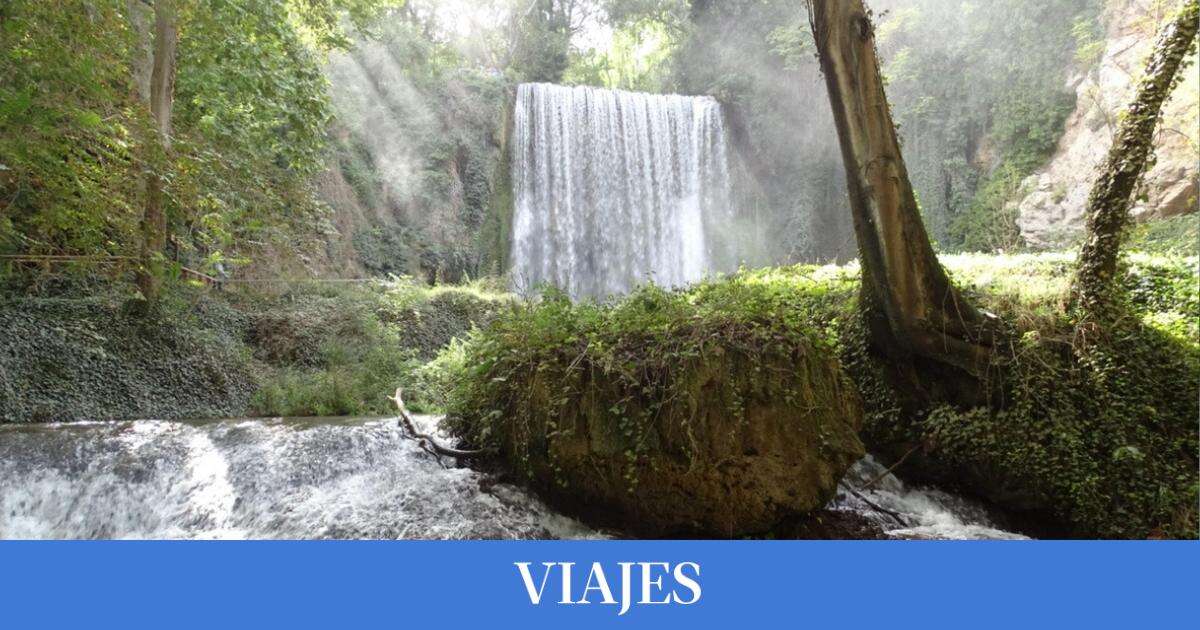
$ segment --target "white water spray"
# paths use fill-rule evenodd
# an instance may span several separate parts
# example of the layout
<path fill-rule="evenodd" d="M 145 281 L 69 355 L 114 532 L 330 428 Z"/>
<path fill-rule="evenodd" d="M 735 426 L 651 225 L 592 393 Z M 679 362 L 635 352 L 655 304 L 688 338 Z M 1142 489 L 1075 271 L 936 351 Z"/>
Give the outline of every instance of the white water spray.
<path fill-rule="evenodd" d="M 23 538 L 230 538 L 503 539 L 592 538 L 604 535 L 552 510 L 527 492 L 466 468 L 444 468 L 415 442 L 404 438 L 394 420 L 346 419 L 298 420 L 239 420 L 193 423 L 151 421 L 0 427 L 0 539 Z M 827 508 L 863 514 L 893 538 L 1019 538 L 996 527 L 982 506 L 936 490 L 906 486 L 868 456 L 848 473 L 838 496 Z M 436 432 L 436 417 L 416 417 L 422 431 Z M 876 508 L 889 509 L 902 523 Z"/>
<path fill-rule="evenodd" d="M 647 280 L 669 287 L 686 285 L 728 265 L 719 238 L 731 221 L 725 134 L 720 106 L 713 98 L 645 94 L 585 87 L 572 88 L 546 84 L 523 84 L 517 93 L 513 140 L 514 219 L 512 257 L 515 289 L 524 293 L 542 284 L 554 285 L 575 297 L 604 297 L 625 292 Z"/>
<path fill-rule="evenodd" d="M 148 421 L 29 426 L 0 426 L 0 539 L 150 538 L 155 539 L 199 538 L 506 539 L 596 537 L 600 534 L 556 513 L 520 489 L 489 481 L 484 475 L 464 468 L 444 468 L 413 441 L 404 438 L 394 420 L 238 420 L 196 423 Z M 423 430 L 434 431 L 435 418 L 419 417 Z"/>

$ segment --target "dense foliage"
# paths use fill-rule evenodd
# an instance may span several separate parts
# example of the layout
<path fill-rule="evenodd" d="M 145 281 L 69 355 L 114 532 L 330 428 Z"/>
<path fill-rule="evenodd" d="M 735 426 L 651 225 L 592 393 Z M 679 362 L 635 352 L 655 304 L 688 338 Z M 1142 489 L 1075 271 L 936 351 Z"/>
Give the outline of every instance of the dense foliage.
<path fill-rule="evenodd" d="M 334 164 L 352 192 L 347 200 L 327 195 L 340 214 L 361 215 L 350 235 L 365 270 L 370 273 L 422 274 L 427 280 L 456 282 L 467 278 L 499 273 L 497 254 L 488 246 L 485 222 L 491 217 L 499 166 L 508 82 L 442 32 L 437 16 L 412 13 L 396 16 L 379 25 L 371 41 L 363 41 L 353 52 L 335 57 L 327 73 L 339 87 L 334 95 L 339 131 Z"/>
<path fill-rule="evenodd" d="M 884 70 L 889 80 L 888 90 L 904 140 L 909 171 L 919 194 L 930 233 L 946 249 L 976 251 L 1012 250 L 1021 246 L 1014 209 L 1007 205 L 1019 191 L 1021 181 L 1051 156 L 1076 99 L 1067 78 L 1090 61 L 1087 50 L 1100 34 L 1098 18 L 1104 3 L 1098 0 L 1062 0 L 1032 3 L 1015 0 L 961 3 L 919 0 L 912 2 L 893 2 L 880 27 L 882 52 L 889 60 Z"/>
<path fill-rule="evenodd" d="M 175 86 L 174 148 L 167 156 L 156 150 L 147 103 L 154 17 L 151 5 L 121 0 L 46 2 L 20 0 L 0 9 L 0 190 L 6 203 L 0 224 L 0 253 L 139 256 L 144 171 L 154 171 L 166 184 L 170 260 L 211 272 L 219 262 L 249 254 L 270 243 L 315 240 L 325 212 L 314 193 L 313 176 L 323 167 L 325 127 L 332 113 L 321 68 L 325 49 L 347 44 L 344 23 L 365 24 L 383 3 L 370 0 L 289 1 L 265 0 L 179 2 L 180 39 Z"/>
<path fill-rule="evenodd" d="M 473 328 L 487 324 L 511 299 L 484 286 L 428 288 L 404 279 L 393 283 L 338 289 L 296 287 L 270 300 L 248 295 L 235 306 L 248 317 L 247 340 L 262 375 L 249 407 L 253 415 L 288 416 L 385 415 L 393 410 L 389 397 L 396 387 L 404 387 L 408 406 L 415 412 L 439 412 L 447 402 L 448 373 L 461 353 L 461 341 Z"/>
<path fill-rule="evenodd" d="M 124 13 L 124 2 L 48 2 L 20 0 L 0 6 L 0 195 L 4 205 L 0 217 L 0 253 L 34 252 L 47 253 L 128 253 L 136 228 L 139 208 L 135 196 L 135 183 L 142 167 L 132 146 L 147 134 L 147 118 L 137 105 L 132 75 L 128 68 L 135 37 Z"/>
<path fill-rule="evenodd" d="M 990 378 L 988 405 L 969 409 L 939 403 L 912 410 L 889 384 L 859 322 L 857 267 L 765 267 L 783 262 L 849 260 L 855 256 L 840 156 L 802 2 L 780 0 L 181 0 L 172 147 L 161 152 L 148 106 L 154 4 L 132 0 L 9 0 L 0 5 L 0 263 L 5 298 L 0 308 L 0 421 L 166 416 L 383 414 L 389 411 L 388 393 L 403 385 L 413 411 L 452 411 L 451 426 L 475 446 L 496 447 L 499 433 L 526 430 L 531 416 L 597 404 L 638 459 L 645 424 L 666 407 L 712 395 L 732 417 L 741 417 L 745 393 L 790 404 L 802 398 L 804 361 L 838 362 L 868 408 L 863 440 L 883 457 L 922 447 L 903 473 L 940 481 L 1051 522 L 1066 536 L 1193 537 L 1197 534 L 1197 384 L 1200 379 L 1195 215 L 1136 228 L 1124 274 L 1123 318 L 1102 329 L 1074 321 L 1065 306 L 1073 260 L 1065 255 L 961 255 L 946 260 L 956 283 L 1007 326 Z M 525 80 L 712 95 L 726 106 L 747 267 L 763 267 L 675 292 L 649 286 L 611 304 L 573 303 L 553 291 L 527 304 L 499 291 L 508 249 L 511 193 L 507 161 L 513 87 Z M 943 252 L 1020 249 L 1012 201 L 1057 145 L 1074 97 L 1068 78 L 1092 66 L 1101 47 L 1100 0 L 877 0 L 878 41 L 908 167 L 932 235 Z M 168 273 L 187 267 L 218 275 L 362 274 L 392 279 L 349 288 L 172 288 L 155 310 L 130 314 L 127 284 L 98 290 L 98 268 L 120 278 L 138 264 L 148 174 L 165 183 Z M 79 257 L 66 279 L 13 256 Z M 737 375 L 700 390 L 697 375 L 718 368 Z M 28 298 L 46 288 L 78 299 Z"/>
<path fill-rule="evenodd" d="M 546 412 L 528 405 L 611 405 L 609 418 L 616 428 L 634 437 L 661 405 L 681 395 L 697 397 L 692 404 L 728 400 L 712 387 L 699 394 L 687 388 L 690 373 L 726 356 L 744 357 L 757 382 L 775 397 L 789 396 L 787 374 L 770 372 L 776 355 L 811 356 L 795 350 L 840 357 L 868 408 L 864 441 L 878 454 L 922 444 L 922 463 L 909 463 L 903 473 L 935 479 L 1055 524 L 1059 535 L 1117 537 L 1196 536 L 1198 426 L 1195 411 L 1200 359 L 1196 322 L 1200 320 L 1200 298 L 1195 287 L 1196 259 L 1135 256 L 1124 280 L 1129 290 L 1131 318 L 1118 328 L 1094 336 L 1077 329 L 1064 310 L 1071 258 L 1063 255 L 981 256 L 951 257 L 946 261 L 955 278 L 985 306 L 1012 324 L 1013 353 L 999 353 L 996 367 L 997 399 L 989 406 L 964 410 L 940 405 L 909 416 L 883 374 L 883 365 L 869 353 L 856 306 L 857 267 L 798 267 L 747 272 L 676 293 L 649 286 L 614 304 L 572 304 L 558 295 L 513 309 L 470 340 L 451 404 L 451 426 L 475 444 L 492 446 L 532 414 Z"/>
<path fill-rule="evenodd" d="M 208 273 L 227 273 L 254 259 L 266 275 L 409 274 L 443 282 L 503 274 L 508 249 L 507 104 L 518 81 L 547 81 L 714 95 L 727 105 L 738 189 L 739 232 L 749 265 L 852 258 L 854 254 L 840 158 L 802 4 L 785 0 L 479 0 L 231 0 L 182 2 L 174 149 L 167 157 L 155 153 L 145 97 L 153 20 L 149 5 L 123 0 L 49 3 L 17 0 L 0 8 L 0 200 L 0 254 L 138 255 L 145 172 L 160 173 L 168 184 L 169 260 Z M 932 234 L 943 250 L 1010 250 L 1020 245 L 1011 201 L 1055 145 L 1073 98 L 1067 76 L 1088 68 L 1102 47 L 1098 0 L 947 2 L 943 0 L 880 0 L 874 3 L 889 92 L 905 144 L 907 161 Z"/>
<path fill-rule="evenodd" d="M 120 292 L 98 293 L 86 299 L 26 297 L 0 302 L 0 323 L 7 334 L 0 335 L 0 423 L 148 418 L 220 418 L 252 415 L 279 416 L 385 415 L 393 410 L 388 396 L 397 387 L 405 387 L 408 404 L 413 411 L 436 412 L 446 405 L 448 378 L 461 354 L 462 341 L 474 327 L 486 325 L 512 298 L 485 285 L 431 288 L 404 278 L 393 282 L 330 287 L 294 283 L 268 291 L 212 293 L 183 286 L 165 295 L 159 309 L 147 315 L 132 314 Z"/>

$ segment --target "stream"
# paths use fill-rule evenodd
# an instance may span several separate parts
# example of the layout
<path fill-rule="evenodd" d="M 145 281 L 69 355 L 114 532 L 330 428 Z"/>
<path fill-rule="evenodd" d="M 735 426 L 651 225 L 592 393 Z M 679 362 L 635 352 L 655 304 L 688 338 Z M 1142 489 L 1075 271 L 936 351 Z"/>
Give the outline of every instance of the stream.
<path fill-rule="evenodd" d="M 576 539 L 608 536 L 556 512 L 527 492 L 470 469 L 446 467 L 402 434 L 394 419 L 337 419 L 269 419 L 186 422 L 149 421 L 0 426 L 0 539 Z M 981 505 L 937 490 L 911 487 L 890 474 L 866 488 L 886 470 L 868 456 L 851 470 L 830 509 L 859 512 L 880 525 L 890 537 L 931 539 L 1009 539 L 1023 537 L 997 528 Z M 437 417 L 416 417 L 423 430 L 434 430 Z M 876 507 L 901 516 L 904 526 Z"/>

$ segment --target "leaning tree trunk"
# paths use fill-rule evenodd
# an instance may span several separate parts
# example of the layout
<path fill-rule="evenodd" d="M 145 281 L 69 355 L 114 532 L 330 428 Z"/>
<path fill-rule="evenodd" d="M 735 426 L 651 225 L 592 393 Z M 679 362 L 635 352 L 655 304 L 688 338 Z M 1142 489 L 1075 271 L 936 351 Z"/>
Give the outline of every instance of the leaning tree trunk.
<path fill-rule="evenodd" d="M 1196 39 L 1200 21 L 1200 0 L 1187 0 L 1176 17 L 1161 33 L 1135 98 L 1126 113 L 1099 177 L 1091 192 L 1087 213 L 1087 236 L 1080 256 L 1074 288 L 1074 301 L 1088 319 L 1105 319 L 1112 314 L 1113 298 L 1121 241 L 1129 220 L 1129 209 L 1133 192 L 1152 155 L 1155 132 L 1161 116 L 1162 108 Z"/>
<path fill-rule="evenodd" d="M 149 98 L 149 106 L 155 123 L 156 147 L 154 152 L 159 159 L 151 160 L 146 169 L 145 202 L 142 224 L 143 241 L 141 266 L 138 276 L 138 284 L 143 296 L 150 301 L 156 300 L 159 294 L 163 270 L 161 261 L 166 246 L 167 228 L 164 206 L 164 182 L 158 170 L 164 163 L 171 144 L 173 106 L 178 30 L 175 0 L 157 0 L 154 7 L 155 17 L 155 34 Z"/>
<path fill-rule="evenodd" d="M 810 21 L 828 91 L 843 156 L 862 271 L 863 300 L 876 349 L 894 356 L 915 356 L 956 367 L 977 377 L 984 373 L 990 358 L 990 320 L 965 301 L 949 280 L 930 243 L 905 166 L 880 71 L 871 19 L 861 0 L 808 0 Z"/>

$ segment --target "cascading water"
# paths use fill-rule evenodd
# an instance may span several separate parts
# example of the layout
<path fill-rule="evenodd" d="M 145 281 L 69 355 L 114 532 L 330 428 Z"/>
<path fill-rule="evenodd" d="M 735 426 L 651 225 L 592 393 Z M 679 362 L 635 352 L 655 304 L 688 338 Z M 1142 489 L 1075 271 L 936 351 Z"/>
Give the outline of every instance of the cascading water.
<path fill-rule="evenodd" d="M 1025 536 L 1003 530 L 997 526 L 989 510 L 976 502 L 932 488 L 911 487 L 892 474 L 872 457 L 868 456 L 853 466 L 840 483 L 838 495 L 827 509 L 849 511 L 864 515 L 882 529 L 888 537 L 906 539 L 997 540 L 1025 539 Z"/>
<path fill-rule="evenodd" d="M 565 87 L 547 84 L 522 84 L 518 89 L 514 121 L 512 159 L 514 198 L 512 249 L 513 282 L 517 291 L 526 292 L 542 284 L 554 285 L 575 297 L 602 297 L 625 292 L 647 280 L 670 287 L 688 284 L 731 264 L 718 238 L 731 221 L 725 135 L 720 105 L 713 98 L 646 94 L 586 87 Z"/>
<path fill-rule="evenodd" d="M 443 468 L 436 459 L 401 434 L 393 419 L 276 419 L 188 423 L 153 421 L 0 427 L 0 538 L 277 538 L 460 539 L 589 538 L 603 535 L 555 512 L 524 491 L 466 468 Z M 830 509 L 860 513 L 893 538 L 1019 538 L 996 527 L 982 507 L 937 490 L 907 487 L 868 457 L 851 469 Z M 437 418 L 421 417 L 422 431 L 434 431 Z"/>
<path fill-rule="evenodd" d="M 403 437 L 394 420 L 238 420 L 196 423 L 149 421 L 30 426 L 0 426 L 0 538 L 195 538 L 508 539 L 593 537 L 599 534 L 549 510 L 544 504 L 515 487 L 492 483 L 486 476 L 466 468 L 444 468 L 414 442 Z M 432 431 L 435 418 L 416 418 Z"/>

